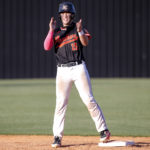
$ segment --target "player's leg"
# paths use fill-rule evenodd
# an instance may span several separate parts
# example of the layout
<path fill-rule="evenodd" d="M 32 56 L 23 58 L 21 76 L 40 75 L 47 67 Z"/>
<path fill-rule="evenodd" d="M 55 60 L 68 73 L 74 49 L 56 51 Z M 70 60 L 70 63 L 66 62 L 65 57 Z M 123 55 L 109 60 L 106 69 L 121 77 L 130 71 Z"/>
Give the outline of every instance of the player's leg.
<path fill-rule="evenodd" d="M 91 83 L 89 75 L 87 70 L 85 64 L 81 64 L 83 65 L 79 65 L 76 71 L 77 75 L 76 76 L 75 84 L 79 93 L 81 98 L 86 106 L 87 106 L 88 110 L 89 111 L 91 116 L 95 123 L 97 131 L 99 132 L 103 131 L 107 129 L 107 127 L 104 116 L 100 107 L 97 103 L 93 96 L 91 85 Z"/>
<path fill-rule="evenodd" d="M 62 138 L 64 129 L 65 112 L 66 112 L 68 101 L 69 96 L 72 84 L 72 82 L 68 76 L 67 71 L 62 67 L 58 67 L 57 71 L 56 82 L 56 105 L 54 117 L 53 130 L 54 137 L 57 137 Z"/>

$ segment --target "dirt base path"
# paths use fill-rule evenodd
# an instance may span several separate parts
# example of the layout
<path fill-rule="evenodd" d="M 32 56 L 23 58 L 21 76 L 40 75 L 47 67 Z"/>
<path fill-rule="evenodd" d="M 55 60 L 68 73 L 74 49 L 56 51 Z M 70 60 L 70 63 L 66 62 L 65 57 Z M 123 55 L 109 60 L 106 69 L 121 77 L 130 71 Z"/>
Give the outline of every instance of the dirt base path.
<path fill-rule="evenodd" d="M 102 148 L 98 146 L 99 138 L 100 137 L 94 136 L 64 136 L 63 139 L 61 148 L 58 148 L 58 150 L 101 150 L 99 149 L 108 150 L 150 150 L 150 137 L 111 137 L 111 140 L 128 141 L 133 141 L 135 142 L 135 146 L 121 147 Z M 16 135 L 18 136 L 12 135 L 0 135 L 0 150 L 49 150 L 54 149 L 56 148 L 51 148 L 51 144 L 53 141 L 53 137 L 51 136 L 30 136 Z"/>

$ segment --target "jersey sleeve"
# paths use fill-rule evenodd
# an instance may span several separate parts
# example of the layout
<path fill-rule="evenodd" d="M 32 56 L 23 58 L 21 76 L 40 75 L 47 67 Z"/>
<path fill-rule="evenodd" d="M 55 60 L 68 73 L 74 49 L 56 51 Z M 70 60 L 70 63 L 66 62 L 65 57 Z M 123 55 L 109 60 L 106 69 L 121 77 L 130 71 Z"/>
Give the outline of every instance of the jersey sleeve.
<path fill-rule="evenodd" d="M 89 40 L 92 38 L 88 31 L 86 31 L 88 30 L 84 28 L 84 34 L 88 37 L 88 41 Z"/>
<path fill-rule="evenodd" d="M 53 36 L 54 32 L 49 31 L 44 42 L 44 49 L 47 51 L 52 49 L 50 48 L 52 48 L 54 43 L 53 38 Z"/>

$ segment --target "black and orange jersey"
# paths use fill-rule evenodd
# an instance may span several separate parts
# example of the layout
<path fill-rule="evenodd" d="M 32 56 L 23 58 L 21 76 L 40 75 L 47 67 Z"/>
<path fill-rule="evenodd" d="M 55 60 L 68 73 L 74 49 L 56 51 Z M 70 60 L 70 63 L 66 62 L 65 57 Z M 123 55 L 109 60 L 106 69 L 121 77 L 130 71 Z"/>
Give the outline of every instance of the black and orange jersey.
<path fill-rule="evenodd" d="M 77 24 L 73 23 L 69 26 L 64 28 L 62 27 L 58 27 L 60 28 L 55 29 L 54 34 L 54 44 L 56 57 L 57 63 L 61 64 L 65 64 L 71 62 L 80 61 L 84 60 L 83 51 L 83 47 L 80 41 L 79 36 L 77 32 L 76 25 Z M 90 36 L 87 30 L 84 29 L 85 35 L 86 33 L 89 38 Z"/>

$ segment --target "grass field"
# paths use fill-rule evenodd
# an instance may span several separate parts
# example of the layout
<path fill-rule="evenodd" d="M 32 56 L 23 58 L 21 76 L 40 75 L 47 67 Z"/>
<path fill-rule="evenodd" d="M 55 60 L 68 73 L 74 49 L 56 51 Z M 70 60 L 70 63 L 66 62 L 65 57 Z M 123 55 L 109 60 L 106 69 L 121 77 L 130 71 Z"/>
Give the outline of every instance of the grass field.
<path fill-rule="evenodd" d="M 24 80 L 0 80 L 0 134 L 41 134 L 43 135 L 52 134 L 53 117 L 55 106 L 55 79 L 26 79 Z M 92 86 L 94 95 L 96 100 L 102 108 L 104 114 L 109 128 L 112 134 L 116 136 L 150 136 L 150 79 L 92 79 Z M 65 128 L 64 135 L 97 135 L 96 129 L 94 124 L 86 108 L 82 102 L 74 86 L 73 85 L 70 97 L 66 117 Z"/>

